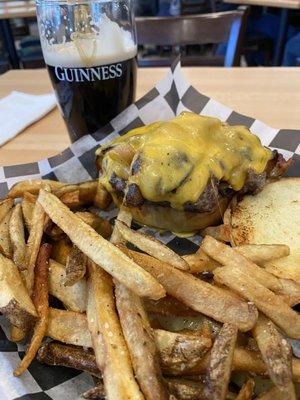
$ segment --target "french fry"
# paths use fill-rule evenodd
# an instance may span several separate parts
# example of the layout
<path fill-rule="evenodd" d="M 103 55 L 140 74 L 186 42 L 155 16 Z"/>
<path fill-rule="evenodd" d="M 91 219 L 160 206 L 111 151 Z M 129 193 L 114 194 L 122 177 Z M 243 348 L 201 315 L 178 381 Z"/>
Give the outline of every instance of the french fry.
<path fill-rule="evenodd" d="M 293 358 L 290 348 L 269 318 L 290 337 L 300 340 L 300 317 L 290 307 L 300 302 L 300 282 L 276 276 L 262 268 L 274 260 L 279 261 L 288 257 L 289 247 L 282 245 L 244 245 L 233 248 L 214 239 L 210 234 L 222 241 L 228 241 L 227 226 L 212 227 L 205 231 L 207 235 L 197 253 L 181 257 L 159 242 L 130 228 L 132 217 L 125 207 L 120 210 L 110 244 L 99 235 L 109 238 L 112 230 L 109 222 L 87 211 L 69 211 L 97 202 L 98 182 L 91 181 L 75 185 L 64 184 L 51 190 L 49 185 L 38 191 L 36 182 L 27 193 L 21 183 L 15 192 L 20 191 L 24 205 L 18 204 L 13 208 L 13 196 L 9 200 L 10 207 L 6 214 L 10 219 L 8 232 L 10 241 L 6 241 L 6 250 L 11 247 L 10 256 L 20 269 L 19 280 L 23 279 L 30 295 L 35 271 L 36 277 L 33 293 L 37 290 L 37 280 L 46 278 L 36 259 L 36 251 L 41 247 L 45 219 L 49 219 L 47 233 L 56 242 L 52 255 L 67 265 L 60 265 L 51 260 L 48 282 L 49 292 L 61 300 L 70 311 L 51 309 L 39 300 L 38 316 L 43 316 L 35 324 L 34 334 L 25 357 L 15 372 L 16 377 L 22 374 L 36 354 L 44 335 L 67 344 L 77 345 L 96 350 L 84 350 L 59 343 L 43 346 L 39 358 L 50 365 L 63 365 L 83 370 L 104 378 L 105 394 L 100 380 L 85 396 L 90 399 L 105 395 L 107 400 L 131 399 L 206 400 L 252 400 L 254 382 L 250 378 L 243 386 L 237 396 L 227 390 L 232 370 L 270 376 L 275 386 L 272 400 L 276 398 L 278 388 L 284 399 L 296 400 L 294 381 L 300 381 L 300 360 Z M 34 319 L 23 304 L 23 296 L 16 299 L 15 282 L 11 280 L 4 288 L 14 303 L 3 310 L 12 322 L 11 333 L 13 341 L 23 339 Z M 196 278 L 190 273 L 199 273 L 213 270 L 215 285 Z M 193 320 L 195 325 L 188 327 L 188 321 L 180 325 L 196 331 L 171 332 L 178 329 L 175 320 L 185 318 Z M 241 335 L 237 344 L 237 331 L 248 332 L 251 328 L 261 353 L 256 350 L 255 340 L 248 335 Z M 25 247 L 24 221 L 29 233 L 25 261 L 20 261 Z M 135 252 L 124 247 L 127 240 L 148 254 Z M 220 325 L 216 330 L 204 321 L 214 321 Z M 49 295 L 40 284 L 37 293 Z M 88 263 L 88 283 L 84 278 L 86 271 L 85 258 Z M 148 319 L 146 311 L 152 314 L 153 329 Z M 201 377 L 206 372 L 208 385 Z M 177 379 L 163 378 L 163 374 Z M 258 314 L 257 307 L 266 317 Z M 0 312 L 1 308 L 1 290 L 0 286 Z M 173 320 L 171 326 L 166 319 Z"/>
<path fill-rule="evenodd" d="M 88 350 L 81 348 L 70 346 L 68 346 L 58 342 L 52 342 L 44 344 L 39 348 L 37 359 L 41 362 L 50 365 L 54 366 L 58 365 L 77 369 L 91 374 L 94 376 L 101 378 L 101 373 L 98 368 L 96 364 L 95 355 Z"/>
<path fill-rule="evenodd" d="M 110 237 L 112 232 L 112 228 L 110 224 L 107 220 L 101 218 L 101 217 L 90 212 L 83 211 L 80 211 L 76 212 L 77 217 L 78 216 L 86 223 L 90 226 L 98 233 L 105 238 L 109 238 Z"/>
<path fill-rule="evenodd" d="M 90 226 L 98 233 L 105 238 L 107 238 L 111 235 L 112 229 L 111 225 L 110 225 L 109 221 L 105 220 L 98 216 L 90 212 L 82 211 L 77 211 L 76 214 L 79 217 L 86 223 Z M 48 216 L 48 221 L 45 222 L 44 230 L 47 235 L 51 237 L 54 241 L 58 241 L 62 240 L 65 236 L 64 232 L 56 225 L 51 221 Z"/>
<path fill-rule="evenodd" d="M 274 387 L 259 395 L 255 400 L 287 400 L 285 393 L 283 393 L 276 387 Z"/>
<path fill-rule="evenodd" d="M 0 223 L 12 208 L 14 204 L 14 203 L 13 199 L 5 199 L 1 201 L 0 202 Z"/>
<path fill-rule="evenodd" d="M 17 343 L 23 340 L 24 338 L 24 331 L 21 329 L 15 326 L 11 325 L 10 330 L 10 340 L 13 342 Z"/>
<path fill-rule="evenodd" d="M 282 295 L 281 296 L 285 302 L 291 306 L 292 306 L 296 305 L 300 303 L 300 282 L 296 282 L 290 279 L 286 279 L 278 278 L 280 283 L 282 287 L 280 290 L 276 291 L 276 294 Z"/>
<path fill-rule="evenodd" d="M 147 315 L 144 309 L 140 298 L 122 284 L 115 282 L 115 288 L 116 304 L 125 340 L 127 344 L 136 378 L 146 399 L 151 400 L 169 400 L 169 395 L 168 390 L 164 384 L 160 365 L 158 352 L 156 348 L 153 332 Z"/>
<path fill-rule="evenodd" d="M 72 286 L 79 281 L 85 276 L 86 270 L 86 256 L 75 246 L 74 245 L 67 259 L 66 267 L 65 272 L 65 278 L 64 285 L 67 286 Z"/>
<path fill-rule="evenodd" d="M 169 394 L 163 380 L 158 353 L 156 346 L 152 329 L 146 313 L 144 309 L 142 301 L 137 295 L 120 283 L 115 282 L 115 288 L 116 304 L 125 340 L 127 344 L 136 378 L 146 398 L 150 400 L 169 399 Z M 118 215 L 118 220 L 131 224 L 132 217 L 130 213 L 121 208 Z M 116 225 L 115 225 L 111 239 L 112 243 L 122 243 L 124 239 L 121 235 Z"/>
<path fill-rule="evenodd" d="M 256 264 L 261 265 L 271 260 L 277 259 L 288 256 L 290 254 L 290 250 L 288 246 L 280 244 L 276 244 L 272 245 L 268 244 L 257 245 L 253 244 L 247 245 L 241 245 L 233 248 L 237 251 L 242 255 L 250 260 Z"/>
<path fill-rule="evenodd" d="M 69 311 L 50 308 L 48 326 L 46 335 L 55 340 L 68 344 L 86 347 L 92 347 L 91 338 L 88 328 L 86 315 Z M 233 362 L 233 369 L 237 371 L 245 371 L 259 375 L 267 375 L 267 370 L 260 353 L 256 351 L 250 350 L 237 346 L 234 351 Z M 178 342 L 190 346 L 191 352 L 186 354 L 190 360 L 195 353 L 193 343 L 197 343 L 196 339 L 201 339 L 198 335 L 195 339 L 195 335 L 179 333 L 179 334 L 164 331 L 164 334 L 156 334 L 157 330 L 154 330 L 155 337 L 158 344 L 158 350 L 160 347 L 171 354 L 173 344 Z M 174 369 L 172 364 L 164 365 L 164 361 L 162 358 L 162 368 L 167 375 L 196 375 L 205 373 L 208 364 L 209 354 L 199 357 L 199 363 L 190 368 L 185 358 L 185 354 L 182 354 L 181 364 L 183 369 L 179 372 L 177 366 Z M 300 360 L 294 357 L 292 361 L 293 373 L 293 380 L 300 383 Z M 180 362 L 180 352 L 178 352 L 178 362 Z M 204 350 L 200 340 L 200 349 Z M 163 341 L 160 344 L 160 337 Z M 102 354 L 98 348 L 98 353 Z M 206 338 L 203 334 L 202 338 Z M 169 343 L 169 347 L 165 346 Z"/>
<path fill-rule="evenodd" d="M 259 351 L 250 350 L 240 346 L 236 346 L 234 353 L 233 360 L 233 370 L 240 371 L 248 371 L 251 373 L 259 375 L 267 375 L 267 370 Z"/>
<path fill-rule="evenodd" d="M 178 377 L 192 377 L 202 375 L 206 373 L 209 361 L 210 353 L 209 351 L 208 353 L 204 355 L 201 359 L 199 359 L 197 363 L 191 368 L 188 363 L 185 362 L 184 358 L 182 358 L 182 361 L 180 371 L 178 369 L 178 365 L 175 365 L 175 367 L 171 364 L 165 366 L 163 362 L 162 363 L 162 368 L 164 375 Z"/>
<path fill-rule="evenodd" d="M 65 194 L 60 197 L 60 201 L 64 204 L 70 209 L 73 210 L 77 210 L 84 206 L 84 204 L 80 199 L 80 193 L 79 189 L 73 190 L 75 191 L 65 193 Z"/>
<path fill-rule="evenodd" d="M 36 323 L 31 341 L 24 357 L 21 361 L 18 367 L 14 372 L 14 376 L 20 376 L 29 366 L 33 360 L 41 344 L 47 328 L 48 314 L 48 264 L 51 251 L 51 245 L 47 244 L 43 244 L 40 249 L 35 269 L 35 274 L 34 289 L 32 298 L 38 314 L 39 319 Z"/>
<path fill-rule="evenodd" d="M 260 265 L 262 265 L 268 261 L 279 258 L 284 257 L 289 253 L 289 247 L 284 245 L 242 245 L 234 247 L 234 250 L 254 263 Z M 211 257 L 209 257 L 203 250 L 201 246 L 196 253 L 187 255 L 183 257 L 189 265 L 191 273 L 200 273 L 206 271 L 212 271 L 216 268 L 220 266 L 221 264 Z"/>
<path fill-rule="evenodd" d="M 82 395 L 83 398 L 89 400 L 105 400 L 105 391 L 104 386 L 105 385 L 101 384 L 97 386 L 91 389 L 90 389 L 84 393 Z"/>
<path fill-rule="evenodd" d="M 215 341 L 211 351 L 207 373 L 207 384 L 205 388 L 206 397 L 212 400 L 225 400 L 228 388 L 231 372 L 234 350 L 237 338 L 237 328 L 231 324 L 225 323 L 221 329 Z"/>
<path fill-rule="evenodd" d="M 243 371 L 259 375 L 267 375 L 267 371 L 266 366 L 263 361 L 260 352 L 249 350 L 239 346 L 237 346 L 234 351 L 232 369 L 235 371 Z M 166 366 L 162 363 L 163 372 L 169 376 L 192 376 L 206 373 L 209 361 L 209 353 L 199 360 L 198 364 L 191 368 L 189 366 L 185 361 L 183 357 L 182 362 L 182 368 L 180 372 L 179 372 L 177 367 L 173 369 L 172 365 Z M 292 362 L 293 368 L 293 378 L 295 382 L 300 382 L 300 360 L 294 357 Z"/>
<path fill-rule="evenodd" d="M 86 315 L 80 313 L 52 308 L 49 308 L 49 313 L 47 331 L 45 335 L 55 340 L 68 344 L 92 348 L 91 337 L 88 328 L 87 322 Z"/>
<path fill-rule="evenodd" d="M 97 366 L 95 356 L 91 351 L 76 347 L 68 346 L 58 342 L 50 342 L 52 343 L 47 343 L 40 347 L 37 357 L 37 361 L 53 366 L 62 366 L 75 369 L 86 372 L 97 378 L 101 378 L 102 375 Z M 85 398 L 95 398 L 91 395 L 99 395 L 99 387 L 91 389 L 82 396 Z M 101 387 L 101 395 L 104 394 L 103 387 Z M 100 398 L 96 397 L 97 400 Z"/>
<path fill-rule="evenodd" d="M 202 325 L 199 330 L 199 334 L 205 338 L 209 339 L 211 342 L 214 335 L 213 334 L 213 329 L 210 323 L 210 321 L 204 320 Z"/>
<path fill-rule="evenodd" d="M 36 202 L 34 209 L 32 221 L 32 225 L 31 229 L 27 243 L 26 250 L 26 270 L 24 271 L 24 275 L 27 289 L 31 296 L 34 282 L 34 270 L 43 235 L 43 231 L 45 215 L 44 211 L 40 204 Z"/>
<path fill-rule="evenodd" d="M 63 186 L 67 185 L 67 183 L 59 182 L 51 180 L 43 179 L 38 179 L 36 180 L 28 180 L 19 182 L 14 185 L 10 190 L 8 194 L 8 197 L 13 199 L 23 197 L 24 193 L 38 194 L 40 189 L 48 187 L 52 190 L 56 190 Z"/>
<path fill-rule="evenodd" d="M 118 213 L 117 219 L 121 221 L 127 225 L 127 226 L 131 226 L 132 218 L 132 216 L 129 211 L 122 207 L 121 207 Z M 120 243 L 125 244 L 126 241 L 118 229 L 117 225 L 115 225 L 110 239 L 111 243 L 115 244 Z"/>
<path fill-rule="evenodd" d="M 105 356 L 105 344 L 103 338 L 99 329 L 99 323 L 97 315 L 97 310 L 96 297 L 94 293 L 92 285 L 89 277 L 88 284 L 88 296 L 86 316 L 87 320 L 88 331 L 90 334 L 92 346 L 93 350 L 94 350 L 97 367 L 98 367 L 102 374 L 106 363 Z"/>
<path fill-rule="evenodd" d="M 78 190 L 79 190 L 79 185 L 75 184 L 64 184 L 66 185 L 62 186 L 54 191 L 53 192 L 54 195 L 61 199 L 65 194 L 69 194 Z"/>
<path fill-rule="evenodd" d="M 87 287 L 85 279 L 81 279 L 75 283 L 71 286 L 65 286 L 66 276 L 66 270 L 64 266 L 58 263 L 53 260 L 50 260 L 49 277 L 49 293 L 60 300 L 65 306 L 69 310 L 77 312 L 83 312 L 86 310 L 87 292 Z"/>
<path fill-rule="evenodd" d="M 97 380 L 95 387 L 84 394 L 87 399 L 174 400 L 252 400 L 255 379 L 248 379 L 237 396 L 227 390 L 232 370 L 270 377 L 276 387 L 265 393 L 261 399 L 296 399 L 294 382 L 300 381 L 300 360 L 292 357 L 291 349 L 272 322 L 290 337 L 300 340 L 300 316 L 290 307 L 300 302 L 300 281 L 288 279 L 288 274 L 275 271 L 280 262 L 290 258 L 288 245 L 243 245 L 232 248 L 226 244 L 230 235 L 225 217 L 224 225 L 208 228 L 202 232 L 207 235 L 197 253 L 181 257 L 159 241 L 130 228 L 132 217 L 127 208 L 121 208 L 113 232 L 110 224 L 91 212 L 83 211 L 71 212 L 93 204 L 104 209 L 112 199 L 98 181 L 69 184 L 50 181 L 25 181 L 14 186 L 6 200 L 0 203 L 0 251 L 13 260 L 0 256 L 0 311 L 7 315 L 11 324 L 11 338 L 16 341 L 22 340 L 38 317 L 27 353 L 13 374 L 20 376 L 30 364 L 36 354 L 44 336 L 61 341 L 42 346 L 38 358 L 50 365 L 62 365 L 91 373 Z M 51 261 L 48 280 L 45 259 L 49 260 L 50 250 L 41 245 L 44 231 L 55 244 L 52 255 L 64 265 Z M 50 293 L 62 301 L 68 310 L 48 309 L 48 284 Z M 190 275 L 205 272 L 212 272 L 210 283 Z M 132 251 L 125 247 L 127 241 L 147 254 Z M 24 199 L 13 208 L 14 199 L 18 195 Z M 252 329 L 252 334 L 240 334 L 237 342 L 237 331 L 247 332 Z M 26 246 L 24 225 L 30 235 Z M 8 229 L 3 221 L 9 217 Z M 151 314 L 152 328 L 146 312 Z M 12 279 L 14 270 L 19 274 Z M 110 243 L 104 239 L 111 236 Z M 33 292 L 33 303 L 29 297 Z M 100 378 L 104 378 L 105 389 Z M 89 270 L 86 275 L 86 261 Z M 258 309 L 263 313 L 258 316 Z"/>
<path fill-rule="evenodd" d="M 26 258 L 25 260 L 26 247 L 24 227 L 21 205 L 17 204 L 12 211 L 9 225 L 9 229 L 10 239 L 12 247 L 13 253 L 13 260 L 20 271 L 26 269 Z"/>
<path fill-rule="evenodd" d="M 116 304 L 125 340 L 127 344 L 136 378 L 145 397 L 150 400 L 169 399 L 169 392 L 164 384 L 157 350 L 152 329 L 147 315 L 144 309 L 142 301 L 137 295 L 123 285 L 115 281 L 115 288 Z M 125 222 L 130 226 L 132 218 L 130 213 L 121 208 L 118 215 L 119 220 Z M 115 224 L 111 239 L 111 243 L 123 243 L 124 239 Z"/>
<path fill-rule="evenodd" d="M 128 351 L 115 308 L 113 290 L 111 278 L 103 271 L 93 263 L 88 262 L 88 267 L 90 276 L 89 283 L 89 291 L 87 312 L 88 324 L 91 335 L 97 363 L 99 368 L 102 372 L 106 395 L 107 400 L 127 399 L 144 399 L 135 380 Z M 99 346 L 99 334 L 101 338 L 100 349 Z M 105 354 L 103 354 L 103 345 L 105 349 Z"/>
<path fill-rule="evenodd" d="M 207 337 L 211 339 L 213 337 L 218 333 L 220 329 L 222 324 L 198 312 L 193 316 L 168 315 L 151 314 L 151 323 L 153 327 L 158 329 L 162 329 L 173 332 L 186 331 L 196 331 L 201 336 Z"/>
<path fill-rule="evenodd" d="M 211 337 L 200 336 L 199 334 L 174 333 L 154 328 L 153 333 L 163 367 L 166 372 L 172 371 L 173 375 L 182 374 L 182 364 L 187 368 L 192 369 L 189 363 L 193 361 L 193 368 L 197 367 L 203 356 L 210 348 L 212 344 Z M 92 347 L 91 338 L 88 329 L 87 320 L 85 314 L 78 313 L 69 311 L 50 308 L 49 313 L 49 319 L 47 331 L 47 335 L 53 339 L 68 344 L 88 347 Z M 263 371 L 266 371 L 263 362 L 261 361 Z M 245 360 L 245 356 L 239 357 Z M 100 349 L 101 358 L 102 354 Z"/>
<path fill-rule="evenodd" d="M 24 340 L 26 337 L 28 332 L 28 328 L 31 327 L 32 320 L 30 320 L 30 326 L 27 320 L 27 322 L 22 329 L 16 326 L 12 325 L 11 324 L 10 331 L 10 339 L 11 341 L 16 343 L 24 341 Z"/>
<path fill-rule="evenodd" d="M 0 311 L 8 318 L 12 325 L 22 329 L 24 328 L 24 324 L 31 322 L 38 316 L 34 305 L 30 298 L 21 278 L 19 271 L 13 262 L 9 259 L 0 254 Z"/>
<path fill-rule="evenodd" d="M 300 382 L 300 362 L 299 358 L 293 357 L 292 361 L 292 365 L 293 379 L 295 382 Z"/>
<path fill-rule="evenodd" d="M 260 352 L 253 351 L 240 347 L 236 347 L 234 352 L 233 365 L 233 369 L 237 371 L 247 371 L 259 375 L 267 375 L 267 369 L 264 363 Z M 300 382 L 300 359 L 293 357 L 292 362 L 293 378 L 295 382 Z"/>
<path fill-rule="evenodd" d="M 242 331 L 246 331 L 251 329 L 255 325 L 258 313 L 254 306 L 230 295 L 225 291 L 219 288 L 194 277 L 175 268 L 170 265 L 145 254 L 138 253 L 130 250 L 121 245 L 120 248 L 147 271 L 151 273 L 164 287 L 169 295 L 177 298 L 191 308 L 220 322 L 229 322 L 235 324 Z"/>
<path fill-rule="evenodd" d="M 208 227 L 201 231 L 201 236 L 206 237 L 204 236 L 208 235 L 216 239 L 217 240 L 225 242 L 230 242 L 230 238 L 228 230 L 226 226 L 224 225 L 220 225 L 218 226 L 214 226 Z"/>
<path fill-rule="evenodd" d="M 285 282 L 261 268 L 251 261 L 242 255 L 238 253 L 235 249 L 228 246 L 223 243 L 216 241 L 213 237 L 206 236 L 201 245 L 202 250 L 221 264 L 224 265 L 229 265 L 236 266 L 257 280 L 260 284 L 277 293 L 289 296 L 291 293 L 291 289 L 293 289 L 293 295 L 297 297 L 300 295 L 300 285 L 295 282 Z"/>
<path fill-rule="evenodd" d="M 65 238 L 65 234 L 64 233 L 58 226 L 53 223 L 49 217 L 50 216 L 46 216 L 44 226 L 44 233 L 52 239 L 50 240 L 56 242 Z"/>
<path fill-rule="evenodd" d="M 126 224 L 119 220 L 115 220 L 115 226 L 116 228 L 124 238 L 127 241 L 135 245 L 136 247 L 150 255 L 164 262 L 167 262 L 177 268 L 183 270 L 188 270 L 189 268 L 187 262 L 172 250 L 154 238 L 136 231 L 131 230 Z"/>
<path fill-rule="evenodd" d="M 274 260 L 269 261 L 264 264 L 264 267 L 267 271 L 280 278 L 291 279 L 300 284 L 300 271 L 299 267 L 300 257 L 300 250 L 294 252 L 288 256 L 280 259 Z"/>
<path fill-rule="evenodd" d="M 272 322 L 262 315 L 260 314 L 256 325 L 253 329 L 253 333 L 265 363 L 267 367 L 268 373 L 273 382 L 282 392 L 286 393 L 286 399 L 295 399 L 295 389 L 292 380 L 292 351 L 291 347 L 287 341 L 278 331 Z"/>
<path fill-rule="evenodd" d="M 98 180 L 98 182 L 96 192 L 94 199 L 94 206 L 99 208 L 103 210 L 107 209 L 110 204 L 112 200 L 111 196 L 109 193 L 103 186 L 100 182 L 100 180 Z"/>
<path fill-rule="evenodd" d="M 79 197 L 81 202 L 85 205 L 93 204 L 97 189 L 98 183 L 98 181 L 94 180 L 96 181 L 89 181 L 78 184 L 79 188 Z"/>
<path fill-rule="evenodd" d="M 85 254 L 96 263 L 100 265 L 115 278 L 140 296 L 149 297 L 155 299 L 163 297 L 165 292 L 162 286 L 148 273 L 126 256 L 118 249 L 99 235 L 89 226 L 73 213 L 53 195 L 41 189 L 38 201 L 50 217 L 69 237 L 74 244 Z"/>
<path fill-rule="evenodd" d="M 248 379 L 244 384 L 241 389 L 238 395 L 235 400 L 251 400 L 254 393 L 254 389 L 255 383 L 253 379 Z"/>
<path fill-rule="evenodd" d="M 199 381 L 195 381 L 184 379 L 171 379 L 169 378 L 165 380 L 168 387 L 172 393 L 169 398 L 172 400 L 205 400 L 203 392 L 204 384 Z M 103 396 L 104 391 L 102 386 L 100 385 L 86 392 L 82 395 L 85 399 L 94 400 L 104 400 L 106 396 Z M 228 393 L 227 400 L 231 400 L 235 399 L 235 395 L 232 393 Z"/>
<path fill-rule="evenodd" d="M 207 271 L 212 271 L 216 268 L 220 266 L 220 264 L 205 253 L 203 251 L 200 247 L 196 253 L 184 256 L 183 257 L 188 264 L 189 264 L 189 272 L 194 273 L 199 273 Z"/>
<path fill-rule="evenodd" d="M 195 334 L 174 333 L 158 329 L 155 332 L 155 339 L 164 371 L 168 371 L 172 370 L 172 374 L 181 375 L 183 370 L 185 367 L 191 369 L 197 366 L 199 363 L 212 347 L 212 340 L 213 339 Z"/>
<path fill-rule="evenodd" d="M 143 302 L 145 309 L 148 314 L 156 314 L 166 316 L 198 316 L 199 313 L 186 306 L 186 305 L 175 298 L 171 296 L 166 296 L 163 298 L 158 300 L 144 299 Z"/>
<path fill-rule="evenodd" d="M 56 195 L 54 196 L 60 197 L 67 193 L 71 193 L 75 190 L 79 190 L 80 194 L 80 200 L 90 204 L 93 202 L 96 193 L 98 182 L 96 181 L 86 181 L 88 182 L 83 182 L 75 184 L 68 184 L 52 192 Z"/>
<path fill-rule="evenodd" d="M 166 378 L 166 382 L 170 392 L 174 395 L 177 400 L 205 400 L 204 393 L 204 386 L 203 382 L 198 382 L 190 380 L 185 379 L 171 378 Z"/>
<path fill-rule="evenodd" d="M 23 195 L 22 202 L 22 204 L 24 200 L 28 200 L 31 204 L 35 205 L 38 195 L 38 191 L 36 194 L 33 194 L 29 192 L 25 192 Z M 49 185 L 45 185 L 45 187 L 49 189 L 50 188 Z"/>
<path fill-rule="evenodd" d="M 68 238 L 64 238 L 66 239 L 61 239 L 60 241 L 53 243 L 52 249 L 51 258 L 57 262 L 63 265 L 66 265 L 67 259 L 72 249 L 72 244 Z"/>
<path fill-rule="evenodd" d="M 222 265 L 232 265 L 247 269 L 248 273 L 255 277 L 260 283 L 267 286 L 271 290 L 280 290 L 281 286 L 277 278 L 262 269 L 245 257 L 237 252 L 235 249 L 230 247 L 225 244 L 220 242 L 209 236 L 206 236 L 203 241 L 201 245 L 201 249 L 207 254 L 218 262 Z"/>
<path fill-rule="evenodd" d="M 97 181 L 89 181 L 76 184 L 72 184 L 66 185 L 53 191 L 54 194 L 61 199 L 62 202 L 67 205 L 72 209 L 88 205 L 93 204 L 94 199 L 96 194 L 97 186 Z"/>
<path fill-rule="evenodd" d="M 254 303 L 259 310 L 267 316 L 287 334 L 290 338 L 300 339 L 300 316 L 292 309 L 278 296 L 257 281 L 248 274 L 245 273 L 243 269 L 231 265 L 229 266 L 218 268 L 214 271 L 214 279 L 219 283 L 226 285 L 246 299 Z"/>
<path fill-rule="evenodd" d="M 3 219 L 0 223 L 0 251 L 4 256 L 8 258 L 12 258 L 12 246 L 10 238 L 9 229 L 9 223 L 12 211 L 10 210 Z"/>
<path fill-rule="evenodd" d="M 35 205 L 35 202 L 32 202 L 31 196 L 33 196 L 29 193 L 24 193 L 24 195 L 23 200 L 21 204 L 24 222 L 29 233 L 30 232 L 32 224 L 33 213 Z"/>

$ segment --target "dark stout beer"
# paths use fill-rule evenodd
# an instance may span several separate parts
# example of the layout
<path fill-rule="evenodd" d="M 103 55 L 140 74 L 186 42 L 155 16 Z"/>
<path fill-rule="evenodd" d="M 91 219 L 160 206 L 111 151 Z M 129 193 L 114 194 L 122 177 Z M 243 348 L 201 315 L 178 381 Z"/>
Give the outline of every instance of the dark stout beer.
<path fill-rule="evenodd" d="M 72 141 L 74 141 L 85 134 L 94 132 L 101 127 L 105 125 L 134 101 L 136 84 L 136 74 L 137 66 L 135 57 L 127 60 L 99 66 L 74 68 L 70 67 L 47 65 L 47 67 L 61 110 L 62 115 L 68 128 Z"/>
<path fill-rule="evenodd" d="M 134 32 L 126 31 L 114 21 L 105 14 L 97 11 L 95 17 L 87 1 L 87 5 L 71 5 L 67 8 L 59 9 L 60 16 L 64 13 L 69 17 L 60 21 L 59 29 L 62 33 L 59 43 L 55 41 L 48 23 L 39 21 L 40 28 L 44 27 L 41 34 L 44 59 L 53 85 L 62 115 L 65 120 L 72 142 L 84 135 L 93 133 L 105 125 L 133 102 L 135 97 L 137 67 L 136 62 L 137 48 L 134 37 Z M 123 3 L 112 1 L 105 4 L 112 8 Z M 73 15 L 77 21 L 76 30 L 72 27 Z M 67 31 L 73 32 L 67 36 L 62 36 Z M 47 32 L 50 32 L 51 39 L 47 39 Z M 130 7 L 123 8 L 129 12 Z"/>

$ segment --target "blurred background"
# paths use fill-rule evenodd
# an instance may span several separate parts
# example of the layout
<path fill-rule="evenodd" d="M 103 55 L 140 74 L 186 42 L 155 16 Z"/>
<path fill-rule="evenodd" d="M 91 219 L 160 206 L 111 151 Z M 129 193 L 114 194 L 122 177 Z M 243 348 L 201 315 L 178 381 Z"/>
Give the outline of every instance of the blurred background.
<path fill-rule="evenodd" d="M 141 67 L 165 66 L 170 65 L 175 56 L 181 54 L 183 66 L 223 66 L 227 67 L 238 66 L 248 67 L 267 66 L 300 66 L 300 0 L 142 0 L 135 0 L 138 44 L 139 44 L 139 63 Z M 0 74 L 12 68 L 42 68 L 44 64 L 38 34 L 34 2 L 30 0 L 0 0 Z"/>

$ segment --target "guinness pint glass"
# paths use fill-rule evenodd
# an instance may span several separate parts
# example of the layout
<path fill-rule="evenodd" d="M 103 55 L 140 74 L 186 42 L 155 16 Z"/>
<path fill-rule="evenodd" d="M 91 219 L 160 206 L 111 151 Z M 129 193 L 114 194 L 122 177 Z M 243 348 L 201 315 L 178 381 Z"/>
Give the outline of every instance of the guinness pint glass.
<path fill-rule="evenodd" d="M 136 59 L 137 51 L 132 0 L 37 0 L 37 12 L 40 36 L 45 61 L 62 115 L 65 121 L 72 141 L 76 140 L 85 134 L 92 133 L 105 125 L 134 101 L 136 84 Z"/>

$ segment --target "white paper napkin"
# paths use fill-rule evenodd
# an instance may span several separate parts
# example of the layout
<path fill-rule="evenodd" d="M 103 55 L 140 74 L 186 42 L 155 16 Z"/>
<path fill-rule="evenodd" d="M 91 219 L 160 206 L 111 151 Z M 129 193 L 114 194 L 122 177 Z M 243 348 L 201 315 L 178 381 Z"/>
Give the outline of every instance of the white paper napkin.
<path fill-rule="evenodd" d="M 56 103 L 55 96 L 53 93 L 42 95 L 34 95 L 26 94 L 21 92 L 13 91 L 6 97 L 0 100 L 0 146 L 13 138 L 26 128 L 26 127 L 40 119 L 55 107 Z"/>

